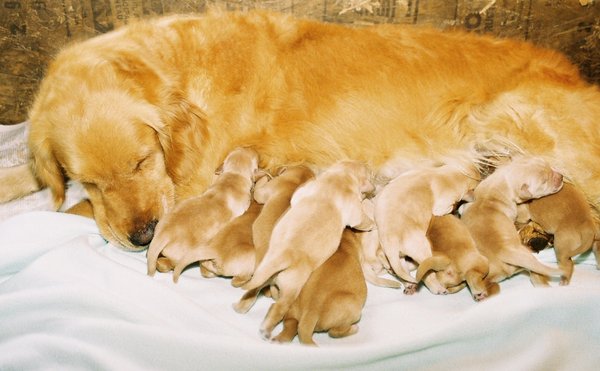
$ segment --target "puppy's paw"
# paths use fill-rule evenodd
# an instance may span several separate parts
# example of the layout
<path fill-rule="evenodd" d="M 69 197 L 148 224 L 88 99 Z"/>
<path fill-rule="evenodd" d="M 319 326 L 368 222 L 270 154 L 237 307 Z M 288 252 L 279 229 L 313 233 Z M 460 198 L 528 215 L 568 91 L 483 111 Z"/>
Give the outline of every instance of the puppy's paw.
<path fill-rule="evenodd" d="M 487 298 L 488 296 L 487 292 L 481 292 L 479 293 L 474 293 L 473 295 L 473 299 L 478 302 L 483 300 Z"/>
<path fill-rule="evenodd" d="M 267 329 L 261 328 L 260 330 L 260 334 L 263 339 L 268 341 L 271 340 L 272 335 L 271 331 Z"/>
<path fill-rule="evenodd" d="M 406 295 L 412 295 L 416 293 L 417 289 L 417 284 L 411 283 L 405 283 L 404 289 L 403 292 Z"/>

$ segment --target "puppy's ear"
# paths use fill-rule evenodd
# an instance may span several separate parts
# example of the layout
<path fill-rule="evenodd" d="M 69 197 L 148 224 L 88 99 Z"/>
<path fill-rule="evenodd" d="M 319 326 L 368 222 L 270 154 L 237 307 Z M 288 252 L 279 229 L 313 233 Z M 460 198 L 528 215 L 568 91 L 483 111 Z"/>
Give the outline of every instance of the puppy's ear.
<path fill-rule="evenodd" d="M 65 184 L 66 180 L 63 171 L 58 162 L 52 150 L 51 145 L 46 138 L 40 138 L 37 131 L 32 128 L 29 141 L 29 145 L 32 157 L 32 169 L 37 178 L 40 182 L 42 186 L 48 187 L 51 191 L 55 209 L 58 210 L 65 200 Z"/>
<path fill-rule="evenodd" d="M 529 185 L 526 183 L 520 187 L 518 195 L 521 199 L 526 200 L 531 199 L 533 196 L 529 189 Z"/>

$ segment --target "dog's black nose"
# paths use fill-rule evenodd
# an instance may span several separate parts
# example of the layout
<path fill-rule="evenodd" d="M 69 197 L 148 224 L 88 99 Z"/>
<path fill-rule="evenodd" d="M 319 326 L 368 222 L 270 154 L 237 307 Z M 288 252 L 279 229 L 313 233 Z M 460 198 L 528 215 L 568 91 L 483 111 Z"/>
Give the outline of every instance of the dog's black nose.
<path fill-rule="evenodd" d="M 130 235 L 129 239 L 131 243 L 137 246 L 144 246 L 149 244 L 154 236 L 154 232 L 156 225 L 159 222 L 156 220 L 152 220 L 140 228 Z"/>

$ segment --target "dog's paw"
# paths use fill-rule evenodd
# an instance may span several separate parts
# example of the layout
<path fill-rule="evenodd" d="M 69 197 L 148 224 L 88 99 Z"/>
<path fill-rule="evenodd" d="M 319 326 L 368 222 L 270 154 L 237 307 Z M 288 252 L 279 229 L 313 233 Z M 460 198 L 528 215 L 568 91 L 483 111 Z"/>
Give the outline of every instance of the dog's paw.
<path fill-rule="evenodd" d="M 263 339 L 268 341 L 271 340 L 272 340 L 272 335 L 271 331 L 267 329 L 261 328 L 260 330 L 260 334 Z"/>
<path fill-rule="evenodd" d="M 487 292 L 481 292 L 479 293 L 474 293 L 473 295 L 473 299 L 478 302 L 483 300 L 487 298 L 488 296 Z"/>
<path fill-rule="evenodd" d="M 416 293 L 417 289 L 417 284 L 411 283 L 405 283 L 403 293 L 406 295 L 412 295 Z"/>

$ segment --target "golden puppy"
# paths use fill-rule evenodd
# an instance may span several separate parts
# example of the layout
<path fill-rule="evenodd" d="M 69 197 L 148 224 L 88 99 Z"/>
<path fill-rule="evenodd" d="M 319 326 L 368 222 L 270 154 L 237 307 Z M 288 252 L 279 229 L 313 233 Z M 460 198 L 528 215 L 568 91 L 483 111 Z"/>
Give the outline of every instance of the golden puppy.
<path fill-rule="evenodd" d="M 216 276 L 232 277 L 231 285 L 238 287 L 250 279 L 254 271 L 256 253 L 252 238 L 252 226 L 263 206 L 253 201 L 246 212 L 230 221 L 205 245 L 199 245 L 187 251 L 177 263 L 173 269 L 173 279 L 176 283 L 182 271 L 191 263 L 199 262 L 202 275 L 208 279 Z"/>
<path fill-rule="evenodd" d="M 22 197 L 39 190 L 40 186 L 37 181 L 37 180 L 31 171 L 29 163 L 12 167 L 4 168 L 0 168 L 0 204 L 17 198 Z"/>
<path fill-rule="evenodd" d="M 348 226 L 361 230 L 371 230 L 375 225 L 364 212 L 362 206 L 363 193 L 372 191 L 375 187 L 371 184 L 369 171 L 365 165 L 350 161 L 341 161 L 320 174 L 313 180 L 309 180 L 296 190 L 291 200 L 289 209 L 279 220 L 273 230 L 267 252 L 255 271 L 252 279 L 242 287 L 246 290 L 252 290 L 264 286 L 267 281 L 271 281 L 278 287 L 279 293 L 277 300 L 270 308 L 261 325 L 260 331 L 264 338 L 269 339 L 273 329 L 281 320 L 297 297 L 311 273 L 327 260 L 337 250 L 344 228 Z"/>
<path fill-rule="evenodd" d="M 297 188 L 309 180 L 314 178 L 314 172 L 307 167 L 300 165 L 282 168 L 278 176 L 267 182 L 268 178 L 264 177 L 259 180 L 255 186 L 254 193 L 254 199 L 259 203 L 264 205 L 260 214 L 257 218 L 252 227 L 252 233 L 255 250 L 255 269 L 262 260 L 268 249 L 270 239 L 274 228 L 277 222 L 289 207 L 292 196 Z M 246 313 L 253 305 L 262 289 L 262 287 L 258 287 L 246 292 L 242 297 L 238 303 L 234 304 L 234 310 L 240 313 Z"/>
<path fill-rule="evenodd" d="M 479 171 L 474 165 L 467 166 L 445 165 L 438 167 L 415 169 L 402 174 L 385 186 L 375 197 L 375 220 L 382 248 L 394 272 L 402 279 L 410 283 L 416 283 L 415 279 L 401 266 L 401 257 L 408 256 L 419 264 L 432 255 L 431 247 L 426 235 L 432 216 L 448 214 L 453 210 L 457 202 L 468 197 L 475 187 L 479 179 Z M 447 294 L 447 289 L 437 281 L 435 275 L 428 275 L 424 281 L 429 290 L 435 294 Z"/>
<path fill-rule="evenodd" d="M 360 248 L 359 238 L 349 229 L 345 229 L 342 235 L 341 241 L 337 251 L 312 273 L 300 293 L 283 318 L 283 331 L 272 339 L 279 342 L 290 342 L 297 334 L 302 344 L 316 345 L 312 338 L 314 332 L 327 331 L 331 337 L 343 337 L 351 335 L 358 331 L 357 323 L 361 317 L 361 313 L 367 297 L 367 288 L 359 261 L 358 252 Z"/>
<path fill-rule="evenodd" d="M 583 193 L 571 183 L 565 183 L 562 189 L 558 192 L 532 201 L 523 205 L 523 209 L 526 210 L 527 215 L 526 219 L 531 220 L 540 225 L 544 231 L 554 236 L 554 248 L 558 264 L 563 272 L 560 283 L 562 285 L 568 285 L 573 274 L 574 264 L 571 258 L 591 249 L 594 242 L 599 237 L 598 228 L 590 207 Z M 600 262 L 598 251 L 594 250 L 597 262 Z"/>
<path fill-rule="evenodd" d="M 489 262 L 489 272 L 485 279 L 489 295 L 496 294 L 499 290 L 498 282 L 519 272 L 525 270 L 549 276 L 562 274 L 560 270 L 543 264 L 536 259 L 528 248 L 523 245 L 515 226 L 517 215 L 517 205 L 526 201 L 548 195 L 559 191 L 563 184 L 563 176 L 552 169 L 547 162 L 539 158 L 520 156 L 507 163 L 499 166 L 496 170 L 478 185 L 474 192 L 474 201 L 464 210 L 461 218 L 467 227 L 476 243 L 477 247 L 483 255 L 487 257 Z M 531 275 L 532 282 L 535 286 L 543 284 L 535 276 Z"/>
<path fill-rule="evenodd" d="M 455 215 L 450 214 L 442 216 L 434 216 L 428 229 L 427 236 L 431 244 L 432 252 L 432 257 L 425 259 L 417 268 L 416 280 L 421 281 L 425 275 L 434 273 L 441 284 L 448 289 L 449 293 L 455 293 L 468 285 L 474 300 L 479 301 L 487 298 L 487 292 L 484 281 L 489 270 L 488 259 L 480 253 L 466 226 Z"/>
<path fill-rule="evenodd" d="M 449 157 L 472 160 L 480 149 L 498 149 L 494 142 L 512 143 L 531 154 L 543 156 L 584 190 L 593 204 L 600 207 L 600 90 L 580 77 L 576 67 L 562 54 L 524 42 L 463 32 L 448 32 L 407 25 L 383 25 L 361 28 L 296 19 L 291 16 L 257 11 L 244 14 L 220 12 L 199 16 L 173 16 L 132 23 L 114 31 L 64 48 L 49 66 L 30 112 L 31 128 L 29 142 L 38 179 L 52 190 L 57 207 L 64 201 L 65 177 L 83 182 L 90 197 L 95 218 L 105 239 L 129 249 L 143 249 L 151 241 L 154 226 L 173 205 L 204 193 L 215 170 L 233 147 L 252 146 L 261 154 L 261 167 L 271 171 L 283 164 L 306 163 L 322 169 L 344 158 L 367 163 L 385 183 L 413 164 L 435 164 Z"/>
<path fill-rule="evenodd" d="M 202 248 L 232 219 L 243 214 L 250 207 L 254 175 L 258 168 L 258 154 L 250 148 L 237 148 L 228 155 L 222 166 L 222 171 L 209 189 L 200 196 L 188 199 L 176 206 L 157 227 L 156 236 L 150 244 L 147 255 L 148 262 L 148 274 L 153 275 L 157 268 L 157 261 L 162 254 L 159 267 L 161 271 L 172 269 L 189 251 L 198 248 Z"/>

